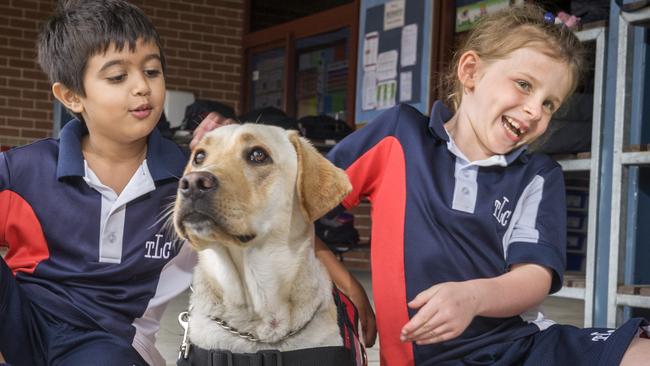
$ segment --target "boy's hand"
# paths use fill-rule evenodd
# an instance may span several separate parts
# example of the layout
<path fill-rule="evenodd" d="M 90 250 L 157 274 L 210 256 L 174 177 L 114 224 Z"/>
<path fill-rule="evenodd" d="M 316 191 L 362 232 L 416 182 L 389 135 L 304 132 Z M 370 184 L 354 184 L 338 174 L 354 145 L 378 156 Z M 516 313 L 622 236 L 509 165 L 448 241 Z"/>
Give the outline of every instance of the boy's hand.
<path fill-rule="evenodd" d="M 362 340 L 365 347 L 369 348 L 373 346 L 375 342 L 377 333 L 375 314 L 368 298 L 367 294 L 361 284 L 357 280 L 353 278 L 348 287 L 344 292 L 351 300 L 357 308 L 361 325 Z"/>
<path fill-rule="evenodd" d="M 215 112 L 210 112 L 195 129 L 193 133 L 193 137 L 190 143 L 190 149 L 194 150 L 194 148 L 203 136 L 208 132 L 225 125 L 237 123 L 232 119 L 223 117 L 219 113 Z"/>
<path fill-rule="evenodd" d="M 413 317 L 402 329 L 400 337 L 402 342 L 413 341 L 420 345 L 431 344 L 446 341 L 457 337 L 466 329 L 477 314 L 479 306 L 472 280 L 464 282 L 449 282 L 436 285 L 418 294 L 408 305 L 411 309 L 419 309 Z"/>
<path fill-rule="evenodd" d="M 341 291 L 350 298 L 358 311 L 361 325 L 361 331 L 364 345 L 369 348 L 373 346 L 375 342 L 377 333 L 375 315 L 365 290 L 361 284 L 334 255 L 332 252 L 320 238 L 315 237 L 315 252 L 317 257 L 326 268 L 332 280 Z"/>

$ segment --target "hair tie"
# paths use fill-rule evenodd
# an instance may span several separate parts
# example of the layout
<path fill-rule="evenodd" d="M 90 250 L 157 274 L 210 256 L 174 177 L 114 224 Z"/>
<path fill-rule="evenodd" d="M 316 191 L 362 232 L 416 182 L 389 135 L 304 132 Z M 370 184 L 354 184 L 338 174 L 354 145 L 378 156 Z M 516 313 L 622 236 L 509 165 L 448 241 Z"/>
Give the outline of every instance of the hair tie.
<path fill-rule="evenodd" d="M 552 12 L 549 11 L 544 14 L 544 21 L 547 23 L 552 25 L 555 24 L 555 17 Z"/>
<path fill-rule="evenodd" d="M 551 25 L 561 25 L 565 26 L 569 28 L 573 28 L 579 26 L 580 22 L 580 18 L 562 11 L 560 11 L 556 17 L 552 12 L 546 12 L 544 15 L 544 22 Z"/>

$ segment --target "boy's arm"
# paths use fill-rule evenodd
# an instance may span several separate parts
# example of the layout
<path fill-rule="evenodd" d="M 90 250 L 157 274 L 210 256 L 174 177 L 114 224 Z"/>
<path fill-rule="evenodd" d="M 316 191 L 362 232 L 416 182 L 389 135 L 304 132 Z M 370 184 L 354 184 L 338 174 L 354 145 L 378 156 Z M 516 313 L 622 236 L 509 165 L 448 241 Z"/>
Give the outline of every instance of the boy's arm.
<path fill-rule="evenodd" d="M 552 274 L 551 269 L 535 264 L 518 264 L 512 266 L 510 271 L 494 278 L 478 279 L 460 282 L 449 282 L 436 285 L 418 294 L 407 306 L 418 310 L 416 314 L 402 329 L 401 341 L 414 341 L 418 344 L 428 344 L 440 342 L 452 339 L 460 335 L 469 325 L 475 316 L 481 316 L 502 318 L 518 315 L 540 304 L 548 294 L 551 286 Z"/>
<path fill-rule="evenodd" d="M 345 267 L 341 263 L 323 242 L 316 236 L 315 250 L 317 257 L 326 268 L 332 280 L 341 291 L 349 297 L 357 308 L 359 315 L 363 337 L 363 342 L 366 347 L 371 347 L 374 345 L 377 333 L 375 319 L 375 315 L 366 293 L 363 287 Z"/>

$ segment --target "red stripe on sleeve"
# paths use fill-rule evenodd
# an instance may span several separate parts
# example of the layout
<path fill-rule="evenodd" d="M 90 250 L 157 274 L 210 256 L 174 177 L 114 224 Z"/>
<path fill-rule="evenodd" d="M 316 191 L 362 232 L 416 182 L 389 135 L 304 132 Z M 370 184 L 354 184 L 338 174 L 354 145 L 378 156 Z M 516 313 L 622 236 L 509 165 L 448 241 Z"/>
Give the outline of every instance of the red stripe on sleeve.
<path fill-rule="evenodd" d="M 405 158 L 403 150 L 398 140 L 392 136 L 383 140 L 353 163 L 346 171 L 350 178 L 353 186 L 353 192 L 342 202 L 346 208 L 357 204 L 359 197 L 367 196 L 372 204 L 372 223 L 371 256 L 373 291 L 374 300 L 377 311 L 377 326 L 380 336 L 380 357 L 382 365 L 415 365 L 412 344 L 401 342 L 399 338 L 401 329 L 409 319 L 406 296 L 406 287 L 404 267 L 404 223 L 406 200 Z"/>
<path fill-rule="evenodd" d="M 49 258 L 49 250 L 39 221 L 32 208 L 27 201 L 14 192 L 6 190 L 0 193 L 0 207 L 8 209 L 4 212 L 0 212 L 0 243 L 5 242 L 9 249 L 5 257 L 5 260 L 15 275 L 18 272 L 33 273 L 38 263 L 45 259 Z"/>

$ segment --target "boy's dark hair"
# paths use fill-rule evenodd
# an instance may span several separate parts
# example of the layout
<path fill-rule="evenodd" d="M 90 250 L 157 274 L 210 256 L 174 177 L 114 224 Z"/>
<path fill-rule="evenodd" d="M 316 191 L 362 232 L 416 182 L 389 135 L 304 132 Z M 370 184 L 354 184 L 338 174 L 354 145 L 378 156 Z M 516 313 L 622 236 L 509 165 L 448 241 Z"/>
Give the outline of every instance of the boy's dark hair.
<path fill-rule="evenodd" d="M 164 75 L 166 65 L 159 36 L 154 26 L 141 9 L 123 0 L 60 0 L 54 13 L 41 28 L 38 40 L 38 61 L 42 69 L 48 76 L 51 83 L 59 82 L 80 95 L 85 96 L 83 80 L 88 60 L 95 54 L 106 52 L 113 44 L 119 52 L 127 45 L 132 52 L 136 48 L 136 41 L 154 42 L 160 50 L 160 56 Z"/>

